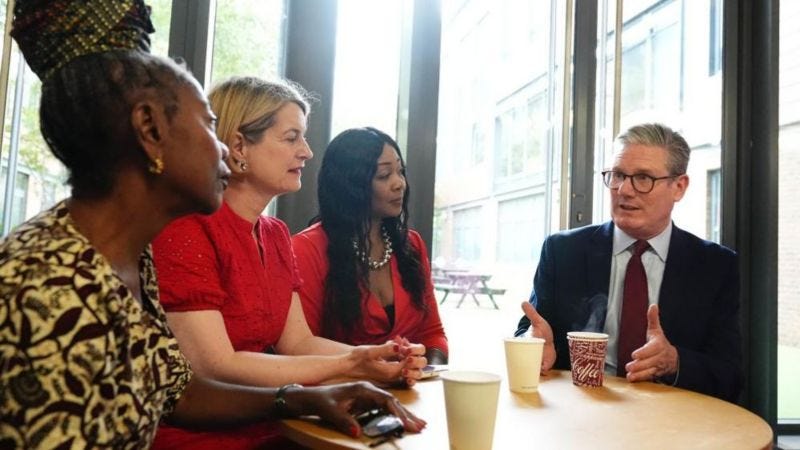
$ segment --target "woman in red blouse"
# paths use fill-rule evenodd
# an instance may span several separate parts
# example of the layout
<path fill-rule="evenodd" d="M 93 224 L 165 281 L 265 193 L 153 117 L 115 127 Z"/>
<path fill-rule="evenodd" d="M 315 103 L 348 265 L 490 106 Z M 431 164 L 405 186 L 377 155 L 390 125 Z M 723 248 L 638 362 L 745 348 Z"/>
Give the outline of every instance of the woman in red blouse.
<path fill-rule="evenodd" d="M 399 336 L 425 345 L 427 361 L 432 364 L 447 363 L 448 347 L 432 288 L 429 260 L 420 234 L 407 228 L 409 189 L 405 176 L 405 166 L 397 143 L 386 134 L 372 127 L 346 130 L 337 136 L 326 149 L 318 179 L 319 221 L 291 239 L 303 281 L 300 296 L 307 321 L 313 333 L 355 345 L 380 343 L 393 336 Z"/>
<path fill-rule="evenodd" d="M 394 383 L 403 378 L 411 383 L 421 375 L 420 368 L 425 365 L 423 346 L 383 341 L 379 345 L 354 347 L 314 336 L 307 325 L 297 292 L 300 282 L 286 225 L 278 219 L 260 215 L 274 196 L 299 190 L 302 169 L 312 153 L 304 137 L 309 106 L 300 87 L 281 82 L 267 82 L 250 76 L 229 79 L 213 89 L 209 97 L 211 109 L 218 118 L 217 137 L 229 147 L 227 163 L 232 173 L 220 210 L 209 216 L 194 215 L 174 222 L 163 231 L 153 243 L 154 256 L 164 309 L 181 349 L 197 372 L 220 381 L 257 386 L 278 386 L 288 383 L 314 384 L 339 377 L 365 378 Z M 153 448 L 254 448 L 269 445 L 286 449 L 286 443 L 279 443 L 275 424 L 256 424 L 250 427 L 210 432 L 193 432 L 161 426 Z"/>

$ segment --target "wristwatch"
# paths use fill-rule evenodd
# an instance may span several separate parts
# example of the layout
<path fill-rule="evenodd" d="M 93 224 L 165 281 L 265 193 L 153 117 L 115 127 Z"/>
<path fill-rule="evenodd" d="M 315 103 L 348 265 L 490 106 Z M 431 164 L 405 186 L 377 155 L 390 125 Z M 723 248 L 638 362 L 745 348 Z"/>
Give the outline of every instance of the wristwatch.
<path fill-rule="evenodd" d="M 303 388 L 303 386 L 296 383 L 292 383 L 281 386 L 278 390 L 275 396 L 274 402 L 274 406 L 278 416 L 281 417 L 289 417 L 289 412 L 287 403 L 284 397 L 285 393 L 290 389 L 299 388 Z"/>

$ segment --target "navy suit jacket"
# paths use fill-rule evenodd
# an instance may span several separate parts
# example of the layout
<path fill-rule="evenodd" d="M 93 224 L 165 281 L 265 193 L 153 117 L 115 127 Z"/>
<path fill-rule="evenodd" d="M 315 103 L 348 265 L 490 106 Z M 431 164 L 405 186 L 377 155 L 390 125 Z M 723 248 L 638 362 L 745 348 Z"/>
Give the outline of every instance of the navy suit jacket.
<path fill-rule="evenodd" d="M 703 240 L 673 225 L 669 249 L 659 296 L 660 323 L 667 339 L 678 349 L 680 367 L 676 386 L 704 393 L 735 402 L 741 389 L 743 377 L 739 315 L 739 273 L 736 253 L 715 243 Z M 569 369 L 570 365 L 566 335 L 568 331 L 603 331 L 608 300 L 613 232 L 613 222 L 556 233 L 547 238 L 543 244 L 530 301 L 553 328 L 557 358 L 554 368 Z M 525 334 L 531 322 L 523 316 L 519 323 L 516 335 Z"/>

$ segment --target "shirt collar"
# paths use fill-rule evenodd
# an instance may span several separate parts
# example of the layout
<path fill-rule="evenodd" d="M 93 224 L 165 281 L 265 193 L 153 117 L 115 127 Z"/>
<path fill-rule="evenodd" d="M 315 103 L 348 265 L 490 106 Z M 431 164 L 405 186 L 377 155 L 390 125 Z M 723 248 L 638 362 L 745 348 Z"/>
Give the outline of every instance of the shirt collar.
<path fill-rule="evenodd" d="M 658 255 L 662 262 L 666 261 L 668 253 L 671 234 L 673 226 L 671 220 L 665 229 L 660 233 L 647 241 L 654 252 Z M 612 255 L 616 256 L 620 253 L 628 249 L 636 240 L 619 228 L 615 226 L 613 229 L 613 238 Z"/>

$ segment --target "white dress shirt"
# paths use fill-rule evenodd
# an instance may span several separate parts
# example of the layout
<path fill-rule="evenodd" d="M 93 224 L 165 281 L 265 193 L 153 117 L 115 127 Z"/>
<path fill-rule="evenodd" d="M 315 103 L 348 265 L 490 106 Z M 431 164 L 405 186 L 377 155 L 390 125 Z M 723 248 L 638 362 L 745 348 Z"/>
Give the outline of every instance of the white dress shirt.
<path fill-rule="evenodd" d="M 624 280 L 628 262 L 632 256 L 633 246 L 636 240 L 615 226 L 614 229 L 607 310 L 604 330 L 609 336 L 607 350 L 605 370 L 607 374 L 616 375 L 618 332 L 623 300 Z M 658 304 L 660 290 L 671 237 L 672 225 L 671 221 L 661 233 L 647 241 L 650 246 L 642 255 L 641 259 L 646 273 L 648 289 L 648 304 Z"/>

